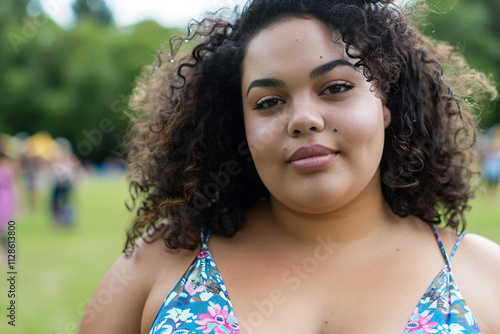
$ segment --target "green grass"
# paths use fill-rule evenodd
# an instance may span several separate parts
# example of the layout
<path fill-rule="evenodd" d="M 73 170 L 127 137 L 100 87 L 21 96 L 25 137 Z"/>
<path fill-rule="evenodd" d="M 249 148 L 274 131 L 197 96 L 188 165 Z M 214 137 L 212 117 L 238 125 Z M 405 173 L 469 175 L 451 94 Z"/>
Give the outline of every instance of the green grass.
<path fill-rule="evenodd" d="M 65 228 L 55 226 L 49 210 L 49 199 L 47 191 L 40 192 L 35 212 L 19 214 L 16 220 L 18 257 L 17 268 L 16 328 L 8 326 L 5 314 L 8 300 L 6 296 L 7 287 L 3 274 L 0 286 L 0 302 L 1 314 L 0 333 L 44 333 L 51 334 L 74 333 L 89 299 L 102 277 L 120 254 L 123 246 L 125 225 L 131 216 L 123 205 L 128 196 L 127 187 L 123 177 L 103 178 L 92 177 L 81 182 L 75 194 L 75 203 L 77 218 L 73 227 Z"/>
<path fill-rule="evenodd" d="M 6 310 L 8 300 L 5 274 L 0 277 L 0 315 L 0 333 L 28 333 L 65 334 L 74 333 L 88 301 L 100 280 L 111 265 L 121 253 L 124 239 L 124 228 L 131 216 L 123 205 L 128 196 L 127 187 L 123 177 L 106 178 L 92 177 L 81 182 L 76 193 L 77 220 L 74 226 L 68 229 L 58 228 L 54 225 L 48 209 L 49 205 L 47 191 L 40 194 L 37 210 L 31 213 L 20 213 L 16 222 L 18 246 L 16 316 L 16 328 L 7 325 Z M 473 202 L 473 209 L 468 215 L 469 219 L 468 230 L 486 236 L 500 244 L 500 196 L 493 197 L 485 193 Z M 5 263 L 1 272 L 5 273 Z"/>
<path fill-rule="evenodd" d="M 482 193 L 478 194 L 476 199 L 471 204 L 472 208 L 471 211 L 467 213 L 467 231 L 470 232 L 482 235 L 500 244 L 500 190 L 495 194 L 485 191 Z"/>

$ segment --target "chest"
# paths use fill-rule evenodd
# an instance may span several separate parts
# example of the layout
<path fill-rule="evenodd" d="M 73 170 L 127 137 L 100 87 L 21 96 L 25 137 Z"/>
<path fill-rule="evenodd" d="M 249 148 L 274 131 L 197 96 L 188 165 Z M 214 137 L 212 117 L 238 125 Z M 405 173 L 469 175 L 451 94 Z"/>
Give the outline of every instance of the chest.
<path fill-rule="evenodd" d="M 230 302 L 229 310 L 233 311 L 242 333 L 389 333 L 403 333 L 418 303 L 423 299 L 429 299 L 428 291 L 431 283 L 442 270 L 445 262 L 441 254 L 435 251 L 435 244 L 420 242 L 413 248 L 400 243 L 382 252 L 359 252 L 343 253 L 338 250 L 329 252 L 327 246 L 294 253 L 292 248 L 276 247 L 276 243 L 271 247 L 226 247 L 222 244 L 212 243 L 209 262 L 216 272 L 226 294 L 224 298 Z M 160 305 L 175 283 L 168 280 L 159 278 L 151 293 L 143 313 L 143 333 L 147 333 Z M 181 303 L 191 309 L 191 301 L 201 296 L 195 295 L 200 280 L 191 282 L 185 293 L 189 298 Z M 421 307 L 416 319 L 424 325 L 426 308 Z M 206 306 L 194 315 L 208 313 Z M 182 276 L 180 272 L 174 276 L 178 279 Z M 207 287 L 207 292 L 216 293 Z"/>
<path fill-rule="evenodd" d="M 250 280 L 253 284 L 240 284 L 231 278 L 226 281 L 235 313 L 243 333 L 275 333 L 279 332 L 298 333 L 402 333 L 414 309 L 434 277 L 430 277 L 425 283 L 413 284 L 412 279 L 401 275 L 384 275 L 380 277 L 361 272 L 356 275 L 350 275 L 346 273 L 338 273 L 323 277 L 319 272 L 315 277 L 304 268 L 295 268 L 283 272 L 278 281 L 272 276 L 263 276 Z"/>
<path fill-rule="evenodd" d="M 224 256 L 220 256 L 219 269 L 224 281 L 242 334 L 251 333 L 386 333 L 402 334 L 415 308 L 433 280 L 443 267 L 443 262 L 441 258 L 410 261 L 404 261 L 404 255 L 383 258 L 376 261 L 372 259 L 353 261 L 321 261 L 321 257 L 312 255 L 292 260 L 281 259 L 277 261 L 263 257 L 255 257 L 237 262 L 226 262 Z"/>

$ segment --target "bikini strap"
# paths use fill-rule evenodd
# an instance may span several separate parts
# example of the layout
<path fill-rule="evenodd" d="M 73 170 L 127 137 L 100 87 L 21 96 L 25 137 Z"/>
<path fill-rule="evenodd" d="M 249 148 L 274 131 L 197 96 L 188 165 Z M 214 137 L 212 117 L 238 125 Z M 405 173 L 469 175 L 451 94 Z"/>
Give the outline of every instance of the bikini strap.
<path fill-rule="evenodd" d="M 207 244 L 211 234 L 211 230 L 208 228 L 201 228 L 200 235 L 201 244 L 202 248 L 207 249 Z"/>
<path fill-rule="evenodd" d="M 461 241 L 466 233 L 465 231 L 460 234 L 454 246 L 450 256 L 449 257 L 442 242 L 442 240 L 436 228 L 432 225 L 430 225 L 433 231 L 435 237 L 438 243 L 442 253 L 449 267 L 450 266 L 451 268 L 451 262 L 458 247 Z"/>
<path fill-rule="evenodd" d="M 451 254 L 450 257 L 450 262 L 451 262 L 458 247 L 461 241 L 465 235 L 466 233 L 464 230 L 459 236 L 455 244 Z"/>

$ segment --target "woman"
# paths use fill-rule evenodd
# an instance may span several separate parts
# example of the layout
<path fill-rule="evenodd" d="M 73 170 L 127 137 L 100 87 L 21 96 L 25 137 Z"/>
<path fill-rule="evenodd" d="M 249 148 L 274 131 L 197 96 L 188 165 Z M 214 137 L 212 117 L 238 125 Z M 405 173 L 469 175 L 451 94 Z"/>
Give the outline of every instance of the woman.
<path fill-rule="evenodd" d="M 481 333 L 500 333 L 500 246 L 484 238 L 473 234 L 456 234 L 465 227 L 464 211 L 473 193 L 470 164 L 476 126 L 460 97 L 466 90 L 471 97 L 492 89 L 483 76 L 472 71 L 448 46 L 436 45 L 419 34 L 400 10 L 385 1 L 359 1 L 253 0 L 230 23 L 214 17 L 192 24 L 189 37 L 171 39 L 172 54 L 159 54 L 158 68 L 145 74 L 134 93 L 134 107 L 144 118 L 137 120 L 130 142 L 131 189 L 137 206 L 137 218 L 128 232 L 127 251 L 112 267 L 95 292 L 81 323 L 80 333 Z M 198 42 L 190 54 L 179 61 L 175 56 L 185 41 Z M 443 77 L 443 68 L 457 72 Z"/>
<path fill-rule="evenodd" d="M 8 224 L 10 220 L 14 219 L 13 215 L 16 208 L 16 197 L 14 181 L 15 183 L 15 173 L 16 163 L 2 151 L 0 151 L 0 236 L 6 236 Z"/>

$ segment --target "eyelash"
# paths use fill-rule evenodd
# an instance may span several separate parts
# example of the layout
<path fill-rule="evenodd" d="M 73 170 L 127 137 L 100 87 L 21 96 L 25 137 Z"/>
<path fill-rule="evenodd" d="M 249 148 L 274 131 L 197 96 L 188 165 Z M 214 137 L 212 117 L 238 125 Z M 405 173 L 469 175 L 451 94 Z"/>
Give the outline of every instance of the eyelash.
<path fill-rule="evenodd" d="M 254 110 L 263 109 L 264 109 L 276 106 L 277 105 L 284 104 L 284 101 L 277 97 L 272 96 L 268 96 L 259 100 L 253 107 Z M 278 102 L 276 104 L 272 106 L 264 107 L 263 104 L 270 101 L 274 101 Z M 278 103 L 281 102 L 283 103 Z"/>
<path fill-rule="evenodd" d="M 344 81 L 339 81 L 327 86 L 319 95 L 336 95 L 343 94 L 352 89 L 355 88 L 355 85 Z M 265 109 L 274 107 L 286 103 L 278 97 L 272 96 L 268 96 L 261 99 L 253 106 L 253 110 Z M 327 90 L 333 88 L 331 87 L 340 88 L 341 91 L 333 93 L 325 93 Z M 275 104 L 271 106 L 264 106 L 263 104 L 271 101 L 275 102 Z"/>
<path fill-rule="evenodd" d="M 333 87 L 340 87 L 341 91 L 339 92 L 334 93 L 330 93 L 327 95 L 333 95 L 346 93 L 348 91 L 354 88 L 356 86 L 352 84 L 345 81 L 337 81 L 332 84 L 328 84 L 328 86 L 322 91 L 321 95 L 325 94 L 325 91 Z"/>

